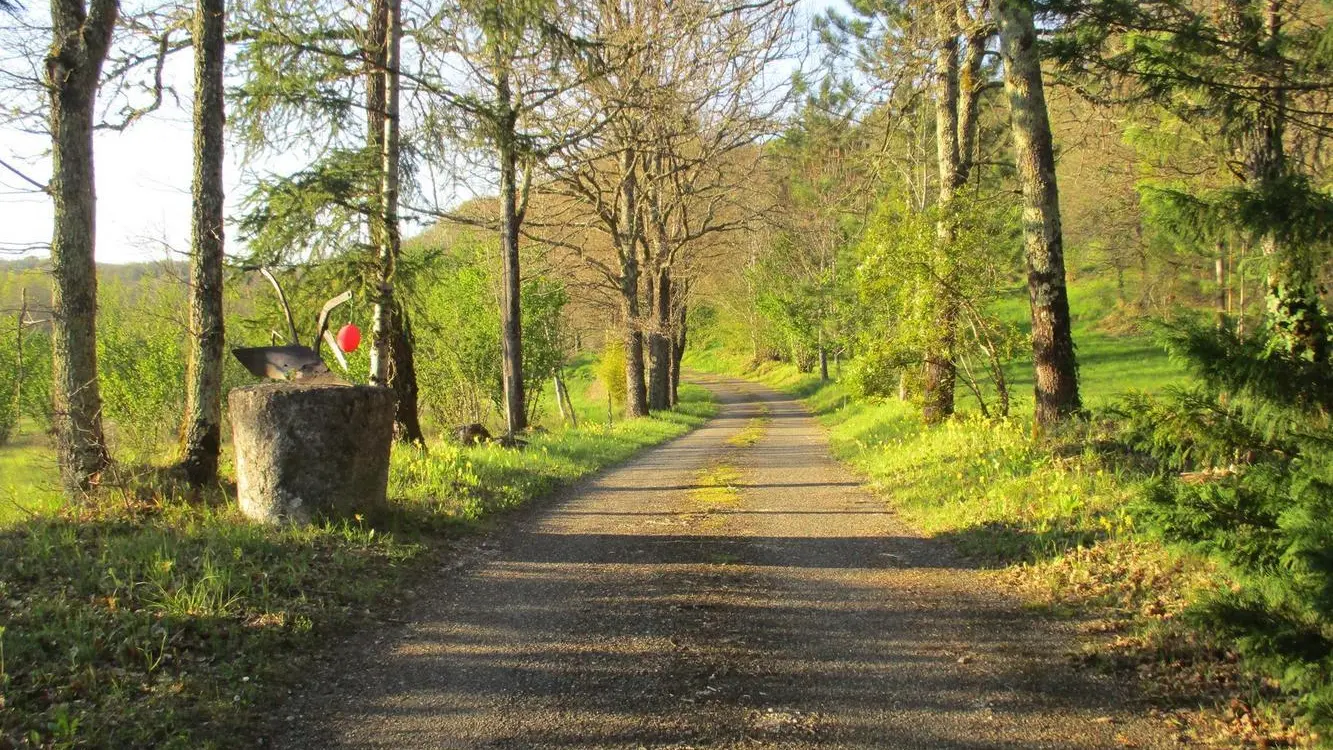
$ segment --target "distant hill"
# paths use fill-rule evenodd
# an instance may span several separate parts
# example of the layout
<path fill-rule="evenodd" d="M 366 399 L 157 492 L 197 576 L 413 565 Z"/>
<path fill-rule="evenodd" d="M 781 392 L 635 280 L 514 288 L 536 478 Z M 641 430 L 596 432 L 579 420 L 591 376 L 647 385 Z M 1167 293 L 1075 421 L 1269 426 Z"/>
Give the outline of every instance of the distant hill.
<path fill-rule="evenodd" d="M 50 297 L 49 258 L 29 256 L 15 259 L 0 259 L 0 311 L 17 309 L 22 291 L 27 290 L 30 309 L 37 311 L 47 310 Z M 188 272 L 188 263 L 175 261 L 159 261 L 121 264 L 98 264 L 99 282 L 118 282 L 132 284 L 146 278 L 170 277 L 176 279 L 186 279 Z"/>

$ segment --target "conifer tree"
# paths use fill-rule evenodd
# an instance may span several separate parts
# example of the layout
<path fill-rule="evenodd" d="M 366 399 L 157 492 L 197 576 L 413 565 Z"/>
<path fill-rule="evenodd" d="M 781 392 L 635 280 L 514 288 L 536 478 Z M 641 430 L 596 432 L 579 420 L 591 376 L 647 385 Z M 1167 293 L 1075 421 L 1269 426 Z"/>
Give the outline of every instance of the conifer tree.
<path fill-rule="evenodd" d="M 1327 41 L 1327 24 L 1318 22 L 1319 4 L 1310 0 L 1219 0 L 1204 4 L 1175 0 L 1124 3 L 1111 0 L 1060 0 L 1050 5 L 1061 17 L 1052 51 L 1067 73 L 1085 80 L 1085 88 L 1106 99 L 1126 97 L 1151 101 L 1200 134 L 1201 140 L 1218 145 L 1217 157 L 1235 177 L 1236 186 L 1219 190 L 1185 191 L 1172 187 L 1158 190 L 1152 200 L 1175 211 L 1177 223 L 1191 225 L 1201 234 L 1218 234 L 1222 227 L 1245 236 L 1262 250 L 1268 267 L 1267 322 L 1274 346 L 1294 355 L 1319 360 L 1329 357 L 1329 330 L 1319 293 L 1318 274 L 1327 246 L 1314 240 L 1327 195 L 1313 187 L 1309 166 L 1314 160 L 1310 154 L 1292 155 L 1293 147 L 1318 148 L 1333 119 L 1333 69 Z"/>

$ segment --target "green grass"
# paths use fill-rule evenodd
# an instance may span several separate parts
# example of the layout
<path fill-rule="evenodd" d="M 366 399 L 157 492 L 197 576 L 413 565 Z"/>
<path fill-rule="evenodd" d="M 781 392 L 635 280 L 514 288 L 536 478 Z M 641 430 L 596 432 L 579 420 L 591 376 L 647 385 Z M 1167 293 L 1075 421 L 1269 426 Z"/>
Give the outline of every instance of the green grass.
<path fill-rule="evenodd" d="M 47 437 L 29 420 L 19 423 L 19 428 L 4 445 L 0 445 L 0 529 L 33 516 L 49 513 L 58 508 L 62 501 L 58 486 L 55 458 Z"/>
<path fill-rule="evenodd" d="M 1080 388 L 1085 405 L 1094 408 L 1105 406 L 1126 390 L 1159 391 L 1168 386 L 1184 383 L 1185 373 L 1150 337 L 1133 331 L 1125 332 L 1127 313 L 1117 306 L 1113 282 L 1097 280 L 1088 280 L 1069 286 L 1071 317 L 1080 374 Z M 1030 351 L 1004 368 L 1012 393 L 1014 412 L 1031 412 L 1034 382 Z M 1017 325 L 1026 333 L 1030 331 L 1030 312 L 1026 288 L 1009 290 L 995 309 L 1001 319 Z M 973 404 L 974 398 L 960 389 L 960 407 Z"/>
<path fill-rule="evenodd" d="M 429 452 L 397 448 L 392 459 L 389 510 L 382 516 L 300 528 L 263 526 L 246 521 L 220 491 L 188 499 L 158 474 L 145 473 L 124 488 L 105 490 L 92 504 L 12 519 L 0 532 L 0 747 L 165 747 L 194 748 L 254 746 L 263 715 L 300 676 L 308 659 L 335 637 L 394 613 L 449 538 L 525 502 L 701 424 L 716 410 L 704 389 L 685 387 L 680 410 L 608 426 L 598 423 L 535 435 L 525 450 L 437 445 Z M 0 450 L 2 465 L 31 467 L 5 477 L 27 498 L 29 485 L 52 479 L 41 466 L 41 445 L 15 445 Z"/>
<path fill-rule="evenodd" d="M 572 358 L 565 366 L 563 374 L 572 404 L 579 424 L 597 423 L 606 424 L 608 420 L 607 392 L 597 373 L 599 359 L 595 353 L 583 352 Z M 540 396 L 539 423 L 550 429 L 567 426 L 556 403 L 554 382 L 550 381 L 544 387 Z M 614 404 L 611 415 L 611 422 L 618 422 L 623 416 L 623 404 Z"/>
<path fill-rule="evenodd" d="M 1126 391 L 1156 392 L 1185 382 L 1186 374 L 1151 337 L 1132 328 L 1129 313 L 1118 308 L 1113 283 L 1096 280 L 1087 280 L 1070 286 L 1071 315 L 1080 375 L 1080 390 L 1085 406 L 1096 409 L 1107 406 Z M 1012 413 L 1018 416 L 1032 412 L 1034 379 L 1030 349 L 1024 349 L 1023 355 L 1006 364 L 1004 371 L 1010 389 Z M 746 356 L 714 347 L 689 352 L 686 361 L 689 366 L 703 371 L 737 373 L 752 365 Z M 820 383 L 813 375 L 800 373 L 791 368 L 774 368 L 770 365 L 758 373 L 746 372 L 774 387 L 805 396 L 819 389 Z M 1019 327 L 1025 334 L 1030 331 L 1030 313 L 1026 288 L 1016 287 L 1006 292 L 993 310 L 998 317 Z M 957 409 L 962 414 L 978 411 L 974 395 L 960 382 L 956 391 Z M 984 397 L 993 401 L 994 390 L 987 381 L 981 388 Z M 837 381 L 839 374 L 835 366 L 832 376 Z"/>
<path fill-rule="evenodd" d="M 1175 715 L 1180 735 L 1222 746 L 1309 746 L 1311 735 L 1293 726 L 1291 696 L 1282 697 L 1262 671 L 1242 663 L 1227 643 L 1175 616 L 1218 586 L 1228 585 L 1225 573 L 1195 551 L 1166 547 L 1136 521 L 1130 507 L 1150 479 L 1126 453 L 1106 450 L 1110 427 L 1102 420 L 1074 423 L 1037 442 L 1031 435 L 1029 398 L 1008 420 L 986 420 L 960 398 L 960 416 L 938 427 L 925 427 L 917 407 L 892 399 L 856 398 L 835 381 L 826 383 L 787 364 L 770 362 L 753 367 L 720 349 L 690 353 L 686 364 L 697 369 L 743 375 L 802 398 L 827 427 L 833 453 L 855 469 L 909 523 L 933 537 L 949 542 L 975 565 L 991 568 L 1026 594 L 1034 606 L 1055 614 L 1079 616 L 1099 636 L 1085 642 L 1089 664 L 1146 678 L 1149 690 L 1178 705 L 1227 707 Z M 1156 391 L 1185 378 L 1145 337 L 1098 332 L 1095 318 L 1077 322 L 1084 401 L 1096 408 L 1128 389 Z M 1032 386 L 1015 371 L 1016 388 Z"/>
<path fill-rule="evenodd" d="M 1092 453 L 1056 459 L 1049 446 L 1033 442 L 1026 420 L 989 421 L 972 414 L 928 430 L 922 425 L 917 407 L 893 399 L 875 400 L 853 398 L 836 382 L 821 384 L 816 376 L 800 373 L 787 364 L 771 363 L 745 374 L 768 385 L 804 398 L 829 430 L 831 448 L 837 457 L 853 466 L 915 526 L 930 534 L 950 537 L 965 552 L 987 562 L 1033 561 L 1100 538 L 1118 535 L 1133 525 L 1123 506 L 1138 486 L 1128 476 L 1102 464 Z M 691 366 L 703 369 L 723 362 L 715 354 L 687 359 Z"/>

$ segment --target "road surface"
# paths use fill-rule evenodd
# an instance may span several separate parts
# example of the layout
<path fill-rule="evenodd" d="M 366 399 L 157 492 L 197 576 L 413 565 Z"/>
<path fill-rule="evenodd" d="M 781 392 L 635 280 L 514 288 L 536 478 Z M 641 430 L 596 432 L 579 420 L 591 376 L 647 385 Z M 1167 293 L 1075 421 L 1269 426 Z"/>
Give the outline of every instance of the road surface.
<path fill-rule="evenodd" d="M 511 520 L 438 575 L 400 616 L 406 624 L 346 644 L 279 713 L 275 746 L 301 748 L 1094 748 L 1169 746 L 1123 684 L 1069 666 L 1070 634 L 1029 613 L 984 574 L 961 564 L 946 545 L 917 536 L 829 454 L 825 434 L 798 401 L 744 381 L 703 376 L 722 406 L 718 417 L 691 434 L 654 449 Z"/>

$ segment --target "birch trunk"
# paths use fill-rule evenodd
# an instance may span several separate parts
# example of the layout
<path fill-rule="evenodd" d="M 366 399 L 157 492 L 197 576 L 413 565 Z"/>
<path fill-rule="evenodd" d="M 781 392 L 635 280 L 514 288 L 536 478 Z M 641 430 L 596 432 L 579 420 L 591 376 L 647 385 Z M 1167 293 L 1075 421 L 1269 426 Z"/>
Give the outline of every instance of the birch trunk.
<path fill-rule="evenodd" d="M 1060 209 L 1051 133 L 1045 98 L 1031 0 L 1000 0 L 997 9 L 1005 68 L 1005 87 L 1011 107 L 1011 126 L 1017 167 L 1023 195 L 1023 227 L 1031 313 L 1035 380 L 1035 421 L 1039 427 L 1053 424 L 1081 409 L 1064 265 Z"/>
<path fill-rule="evenodd" d="M 395 300 L 388 322 L 390 355 L 389 382 L 397 398 L 395 410 L 395 439 L 419 445 L 425 444 L 419 418 L 418 387 L 415 368 L 414 348 L 415 344 L 406 310 L 400 300 Z M 383 168 L 387 103 L 387 59 L 388 9 L 387 0 L 374 0 L 364 49 L 367 125 L 367 151 L 376 156 L 377 171 Z M 376 188 L 368 197 L 368 220 L 371 245 L 379 252 L 388 245 L 383 208 L 383 175 L 375 181 Z"/>
<path fill-rule="evenodd" d="M 194 158 L 191 264 L 189 298 L 190 336 L 182 466 L 188 482 L 197 487 L 216 483 L 220 449 L 224 322 L 223 311 L 224 209 L 223 167 L 225 110 L 223 90 L 225 0 L 197 0 L 192 32 L 195 55 Z"/>
<path fill-rule="evenodd" d="M 53 414 L 62 484 L 72 497 L 88 490 L 110 461 L 103 430 L 97 367 L 96 338 L 95 196 L 93 126 L 100 71 L 109 47 L 119 8 L 117 0 L 94 0 L 88 9 L 82 0 L 52 0 L 52 43 L 45 65 L 45 81 L 49 95 L 53 174 L 49 187 L 54 206 L 52 249 L 53 361 Z"/>
<path fill-rule="evenodd" d="M 388 0 L 385 4 L 384 105 L 381 175 L 382 187 L 379 202 L 383 236 L 377 259 L 377 297 L 374 308 L 370 360 L 370 383 L 380 387 L 389 387 L 395 276 L 400 244 L 397 208 L 399 192 L 399 124 L 401 21 L 401 0 Z"/>

